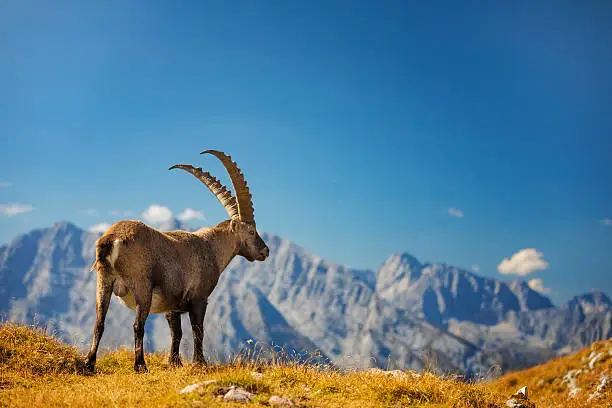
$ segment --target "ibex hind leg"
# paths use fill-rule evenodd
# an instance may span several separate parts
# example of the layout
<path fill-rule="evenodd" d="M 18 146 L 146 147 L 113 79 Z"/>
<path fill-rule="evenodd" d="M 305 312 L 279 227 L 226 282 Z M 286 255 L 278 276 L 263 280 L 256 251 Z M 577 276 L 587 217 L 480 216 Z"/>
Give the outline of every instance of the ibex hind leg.
<path fill-rule="evenodd" d="M 166 312 L 166 318 L 168 322 L 171 334 L 171 350 L 169 358 L 169 364 L 174 367 L 178 367 L 182 366 L 182 364 L 179 353 L 181 338 L 182 340 L 181 315 L 177 312 Z"/>
<path fill-rule="evenodd" d="M 151 288 L 145 287 L 141 287 L 133 291 L 136 305 L 136 318 L 134 324 L 135 350 L 135 357 L 134 370 L 139 373 L 148 372 L 144 357 L 144 347 L 143 342 L 145 329 L 145 325 L 151 306 L 152 292 Z"/>
<path fill-rule="evenodd" d="M 194 351 L 193 360 L 194 364 L 206 364 L 203 354 L 203 323 L 207 306 L 207 301 L 200 302 L 194 302 L 191 307 L 189 314 L 192 328 L 194 345 Z"/>
<path fill-rule="evenodd" d="M 108 276 L 101 272 L 97 272 L 97 279 L 96 302 L 96 321 L 92 345 L 88 354 L 85 367 L 87 371 L 92 372 L 95 370 L 96 357 L 100 341 L 104 331 L 105 320 L 111 299 L 114 282 L 114 278 Z"/>

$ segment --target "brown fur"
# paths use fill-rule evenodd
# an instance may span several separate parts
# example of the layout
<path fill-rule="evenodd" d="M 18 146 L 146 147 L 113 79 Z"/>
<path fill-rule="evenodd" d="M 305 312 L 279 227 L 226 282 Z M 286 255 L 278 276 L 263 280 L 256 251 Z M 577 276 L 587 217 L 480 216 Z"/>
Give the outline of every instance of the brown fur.
<path fill-rule="evenodd" d="M 269 250 L 252 225 L 236 220 L 226 220 L 213 227 L 202 228 L 194 233 L 183 231 L 162 232 L 139 221 L 121 221 L 111 226 L 96 243 L 96 260 L 93 266 L 97 273 L 98 282 L 97 299 L 97 319 L 93 342 L 88 358 L 88 368 L 94 369 L 98 345 L 104 329 L 104 322 L 111 296 L 113 292 L 122 299 L 128 307 L 135 308 L 137 315 L 134 325 L 135 337 L 135 370 L 146 371 L 143 349 L 144 324 L 152 306 L 158 308 L 152 312 L 166 313 L 172 336 L 171 363 L 180 364 L 178 350 L 181 334 L 180 313 L 189 312 L 194 334 L 194 361 L 203 363 L 202 344 L 202 326 L 208 298 L 216 286 L 221 273 L 236 255 L 241 255 L 250 261 L 267 259 Z"/>

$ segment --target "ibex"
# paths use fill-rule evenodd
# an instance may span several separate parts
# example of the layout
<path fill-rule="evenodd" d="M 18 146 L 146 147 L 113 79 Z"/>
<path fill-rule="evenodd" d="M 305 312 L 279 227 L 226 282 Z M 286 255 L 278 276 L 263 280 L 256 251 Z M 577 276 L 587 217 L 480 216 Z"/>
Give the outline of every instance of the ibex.
<path fill-rule="evenodd" d="M 135 359 L 134 368 L 136 372 L 147 372 L 143 348 L 144 326 L 149 313 L 165 313 L 171 331 L 171 349 L 169 361 L 172 366 L 181 366 L 179 347 L 182 335 L 180 315 L 188 311 L 193 333 L 194 345 L 193 363 L 205 363 L 202 346 L 203 338 L 203 323 L 209 297 L 215 287 L 222 272 L 237 254 L 251 261 L 264 261 L 269 255 L 269 249 L 256 230 L 253 206 L 248 186 L 242 173 L 230 156 L 215 150 L 206 150 L 200 154 L 208 153 L 217 157 L 228 171 L 236 197 L 210 173 L 186 164 L 173 165 L 169 170 L 177 168 L 189 172 L 207 186 L 223 205 L 231 218 L 213 227 L 204 227 L 193 233 L 182 231 L 162 232 L 139 221 L 126 220 L 115 223 L 96 242 L 96 260 L 92 267 L 97 273 L 96 312 L 97 316 L 92 345 L 86 360 L 86 369 L 94 371 L 98 346 L 103 333 L 106 315 L 113 292 L 124 305 L 136 311 L 136 318 L 133 326 L 135 341 Z"/>

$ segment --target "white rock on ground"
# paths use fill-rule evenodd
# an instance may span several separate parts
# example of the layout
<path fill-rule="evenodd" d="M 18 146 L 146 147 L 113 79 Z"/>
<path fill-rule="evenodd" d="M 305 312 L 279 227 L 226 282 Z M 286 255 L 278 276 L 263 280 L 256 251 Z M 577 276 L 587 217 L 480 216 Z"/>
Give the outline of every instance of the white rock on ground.
<path fill-rule="evenodd" d="M 515 393 L 515 396 L 525 399 L 528 399 L 528 393 L 527 386 L 524 386 Z"/>
<path fill-rule="evenodd" d="M 588 365 L 590 367 L 588 368 L 592 370 L 597 362 L 603 355 L 604 354 L 600 352 L 592 357 L 589 362 Z"/>
<path fill-rule="evenodd" d="M 408 372 L 401 370 L 393 370 L 385 371 L 381 369 L 377 368 L 369 368 L 366 372 L 370 374 L 379 375 L 377 374 L 382 374 L 387 375 L 393 377 L 402 377 L 409 376 L 414 378 L 418 378 L 422 375 L 414 371 L 410 371 Z"/>
<path fill-rule="evenodd" d="M 582 372 L 582 368 L 577 370 L 569 370 L 563 378 L 563 383 L 566 383 L 569 391 L 569 397 L 574 398 L 578 393 L 581 389 L 577 386 L 576 377 Z"/>
<path fill-rule="evenodd" d="M 223 398 L 225 401 L 229 401 L 245 403 L 250 402 L 255 395 L 247 391 L 242 388 L 231 386 L 229 391 L 225 394 Z"/>
<path fill-rule="evenodd" d="M 216 380 L 208 380 L 203 382 L 197 383 L 187 386 L 178 392 L 181 394 L 184 394 L 193 392 L 203 386 L 215 383 L 218 381 Z"/>
<path fill-rule="evenodd" d="M 268 401 L 270 405 L 274 407 L 287 408 L 294 407 L 295 405 L 292 401 L 286 398 L 280 397 L 275 395 L 271 397 L 270 397 L 269 401 Z"/>
<path fill-rule="evenodd" d="M 596 389 L 596 391 L 589 396 L 588 401 L 589 401 L 600 398 L 605 389 L 612 383 L 612 377 L 603 374 L 600 379 L 600 381 Z"/>
<path fill-rule="evenodd" d="M 506 401 L 506 406 L 512 408 L 527 408 L 531 407 L 523 402 L 528 401 L 528 391 L 526 385 L 520 389 L 514 394 L 512 395 L 510 399 Z"/>
<path fill-rule="evenodd" d="M 512 408 L 530 408 L 530 407 L 519 400 L 513 399 L 509 399 L 511 400 L 506 401 L 506 406 Z"/>

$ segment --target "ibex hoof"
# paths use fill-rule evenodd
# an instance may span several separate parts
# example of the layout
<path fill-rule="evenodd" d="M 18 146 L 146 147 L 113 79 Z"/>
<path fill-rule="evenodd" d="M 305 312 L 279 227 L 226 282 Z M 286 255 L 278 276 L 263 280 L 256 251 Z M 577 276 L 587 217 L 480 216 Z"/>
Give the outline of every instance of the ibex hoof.
<path fill-rule="evenodd" d="M 96 361 L 94 360 L 86 360 L 82 367 L 85 374 L 93 374 L 95 371 L 95 365 Z"/>
<path fill-rule="evenodd" d="M 171 356 L 168 361 L 171 367 L 182 367 L 182 362 L 179 356 Z"/>
<path fill-rule="evenodd" d="M 193 360 L 193 364 L 197 366 L 207 366 L 208 364 L 206 360 L 204 359 Z"/>

